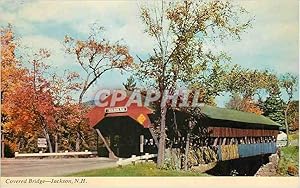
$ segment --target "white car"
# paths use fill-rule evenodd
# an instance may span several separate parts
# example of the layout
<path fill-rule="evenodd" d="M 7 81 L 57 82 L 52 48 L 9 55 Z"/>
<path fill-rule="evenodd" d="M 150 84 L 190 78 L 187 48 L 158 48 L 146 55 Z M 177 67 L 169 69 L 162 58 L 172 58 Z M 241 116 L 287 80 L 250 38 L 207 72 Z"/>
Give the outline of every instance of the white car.
<path fill-rule="evenodd" d="M 276 145 L 278 147 L 283 147 L 287 145 L 287 134 L 282 131 L 281 130 L 277 136 L 277 140 Z"/>

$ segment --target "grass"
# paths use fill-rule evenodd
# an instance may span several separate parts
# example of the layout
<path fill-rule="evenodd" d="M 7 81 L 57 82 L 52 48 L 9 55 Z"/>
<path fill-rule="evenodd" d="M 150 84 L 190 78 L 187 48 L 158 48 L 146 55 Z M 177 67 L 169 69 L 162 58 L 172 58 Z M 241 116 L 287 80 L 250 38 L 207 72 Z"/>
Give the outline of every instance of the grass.
<path fill-rule="evenodd" d="M 299 140 L 297 139 L 299 139 L 299 135 L 297 134 L 290 134 L 289 137 L 289 141 Z"/>
<path fill-rule="evenodd" d="M 283 176 L 289 175 L 289 170 L 287 169 L 294 169 L 298 171 L 299 167 L 299 147 L 297 146 L 289 146 L 281 148 L 280 153 L 280 158 L 279 162 L 278 171 L 280 175 L 285 175 Z"/>
<path fill-rule="evenodd" d="M 182 171 L 170 170 L 158 169 L 154 163 L 138 163 L 134 165 L 128 165 L 126 166 L 109 168 L 101 169 L 86 171 L 81 172 L 67 175 L 67 176 L 84 177 L 89 177 L 110 176 L 160 176 L 207 176 L 207 174 L 189 171 Z"/>

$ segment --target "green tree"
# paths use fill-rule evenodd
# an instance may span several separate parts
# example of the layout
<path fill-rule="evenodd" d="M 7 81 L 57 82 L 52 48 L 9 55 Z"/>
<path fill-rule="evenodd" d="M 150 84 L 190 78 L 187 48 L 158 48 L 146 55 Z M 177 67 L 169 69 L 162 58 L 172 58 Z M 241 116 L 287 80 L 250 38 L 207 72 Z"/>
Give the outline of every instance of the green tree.
<path fill-rule="evenodd" d="M 278 80 L 275 74 L 272 74 L 272 73 L 268 71 L 264 71 L 245 69 L 237 65 L 236 65 L 231 69 L 226 77 L 226 83 L 227 91 L 240 94 L 244 99 L 249 98 L 253 99 L 254 96 L 257 95 L 259 96 L 261 91 L 266 90 L 264 91 L 270 92 L 277 84 L 278 86 Z"/>
<path fill-rule="evenodd" d="M 289 73 L 283 75 L 280 81 L 280 85 L 285 91 L 288 96 L 288 98 L 285 110 L 284 109 L 285 121 L 286 133 L 289 137 L 289 129 L 288 114 L 291 104 L 292 100 L 294 96 L 294 93 L 297 89 L 297 77 Z M 288 142 L 287 144 L 289 144 Z"/>
<path fill-rule="evenodd" d="M 227 64 L 222 64 L 218 61 L 221 61 L 216 59 L 214 60 L 216 61 L 210 64 L 206 65 L 206 68 L 203 68 L 203 71 L 199 72 L 199 75 L 195 77 L 195 78 L 190 85 L 190 89 L 195 89 L 200 90 L 199 101 L 210 105 L 216 105 L 215 102 L 215 98 L 220 95 L 222 94 L 222 92 L 226 91 L 226 76 L 230 70 Z M 229 60 L 229 56 L 228 58 L 224 53 L 222 56 L 225 60 Z"/>
<path fill-rule="evenodd" d="M 179 1 L 169 2 L 161 1 L 161 5 L 148 7 L 144 6 L 141 9 L 141 16 L 142 20 L 145 25 L 145 32 L 155 39 L 156 44 L 153 49 L 153 52 L 148 59 L 144 60 L 139 58 L 141 62 L 138 69 L 137 74 L 140 80 L 145 83 L 147 88 L 151 87 L 158 88 L 161 93 L 168 90 L 171 94 L 177 86 L 184 84 L 190 85 L 191 81 L 197 77 L 202 71 L 207 69 L 207 64 L 217 62 L 223 60 L 223 54 L 215 54 L 210 51 L 204 50 L 206 40 L 213 42 L 219 41 L 228 38 L 239 39 L 242 32 L 250 26 L 251 20 L 240 18 L 247 13 L 246 10 L 229 2 L 221 1 L 194 1 L 189 0 L 185 1 Z M 158 151 L 158 159 L 157 163 L 159 168 L 163 166 L 166 134 L 166 112 L 168 107 L 161 104 L 160 109 L 161 114 L 160 119 L 160 137 Z"/>
<path fill-rule="evenodd" d="M 284 102 L 281 97 L 281 93 L 279 89 L 280 88 L 276 89 L 272 92 L 270 94 L 266 99 L 265 101 L 259 103 L 263 111 L 263 115 L 282 125 L 284 125 L 284 106 L 285 106 Z"/>
<path fill-rule="evenodd" d="M 134 81 L 134 77 L 132 76 L 130 76 L 124 84 L 123 82 L 123 86 L 124 86 L 126 90 L 131 91 L 133 91 L 136 87 L 136 82 Z"/>

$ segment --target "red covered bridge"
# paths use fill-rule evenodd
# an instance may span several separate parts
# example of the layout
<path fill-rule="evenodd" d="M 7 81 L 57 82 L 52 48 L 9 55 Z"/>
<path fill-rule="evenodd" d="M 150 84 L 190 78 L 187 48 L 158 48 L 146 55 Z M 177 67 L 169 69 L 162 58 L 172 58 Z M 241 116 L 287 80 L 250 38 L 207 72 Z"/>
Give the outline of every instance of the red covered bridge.
<path fill-rule="evenodd" d="M 128 106 L 125 106 L 129 99 L 128 97 L 121 101 L 117 101 L 115 105 L 111 108 L 110 106 L 112 95 L 110 95 L 102 102 L 107 104 L 102 107 L 94 106 L 88 114 L 89 122 L 90 126 L 94 127 L 104 142 L 106 147 L 109 152 L 111 157 L 117 156 L 118 157 L 128 157 L 132 155 L 138 155 L 145 152 L 156 152 L 156 145 L 157 141 L 153 137 L 153 133 L 151 129 L 148 129 L 151 127 L 151 123 L 149 115 L 153 113 L 152 109 L 143 106 L 141 107 L 134 103 L 133 103 Z M 104 137 L 109 138 L 109 144 Z"/>
<path fill-rule="evenodd" d="M 274 153 L 276 150 L 276 137 L 279 131 L 280 125 L 264 116 L 260 115 L 221 108 L 204 105 L 200 109 L 195 130 L 205 128 L 207 133 L 207 137 L 201 137 L 192 144 L 194 148 L 195 160 L 199 160 L 196 154 L 199 148 L 201 150 L 211 148 L 210 151 L 214 151 L 218 160 L 228 160 L 245 157 Z M 123 101 L 116 102 L 115 106 L 110 107 L 110 102 L 113 96 L 109 95 L 103 102 L 109 102 L 103 107 L 94 106 L 88 115 L 90 126 L 94 127 L 103 141 L 110 157 L 129 157 L 132 155 L 139 155 L 143 153 L 157 153 L 157 148 L 158 140 L 153 132 L 151 118 L 153 110 L 147 107 L 139 106 L 135 103 L 125 107 L 130 97 L 126 97 Z M 166 146 L 169 147 L 184 148 L 187 139 L 186 118 L 191 115 L 178 110 L 169 109 L 166 119 L 168 142 L 172 143 Z M 176 125 L 176 131 L 174 131 L 174 125 Z"/>

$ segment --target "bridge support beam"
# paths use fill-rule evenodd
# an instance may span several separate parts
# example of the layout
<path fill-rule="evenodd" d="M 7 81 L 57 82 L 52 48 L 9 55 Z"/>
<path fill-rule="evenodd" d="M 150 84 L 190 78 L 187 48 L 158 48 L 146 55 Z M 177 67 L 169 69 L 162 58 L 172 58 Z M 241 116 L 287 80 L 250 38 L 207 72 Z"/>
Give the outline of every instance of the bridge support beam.
<path fill-rule="evenodd" d="M 118 159 L 118 158 L 111 149 L 105 139 L 101 133 L 99 129 L 96 129 L 96 131 L 101 139 L 104 143 L 105 146 L 109 152 L 109 158 L 112 159 Z"/>

